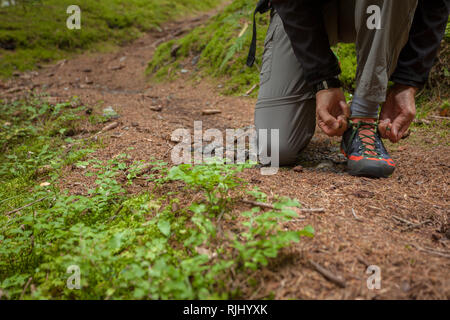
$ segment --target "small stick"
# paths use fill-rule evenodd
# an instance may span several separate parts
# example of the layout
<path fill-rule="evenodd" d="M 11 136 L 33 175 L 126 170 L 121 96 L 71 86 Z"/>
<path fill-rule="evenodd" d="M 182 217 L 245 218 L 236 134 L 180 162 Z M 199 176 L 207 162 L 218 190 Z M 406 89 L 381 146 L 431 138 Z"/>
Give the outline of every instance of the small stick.
<path fill-rule="evenodd" d="M 449 254 L 442 252 L 428 249 L 424 248 L 421 247 L 415 244 L 410 244 L 418 250 L 420 251 L 441 257 L 448 258 L 450 259 L 450 254 Z"/>
<path fill-rule="evenodd" d="M 431 124 L 431 121 L 424 119 L 416 119 L 412 122 L 419 124 Z"/>
<path fill-rule="evenodd" d="M 364 220 L 360 218 L 356 215 L 355 211 L 352 207 L 352 213 L 355 219 L 356 220 L 360 222 L 364 222 Z"/>
<path fill-rule="evenodd" d="M 450 120 L 450 117 L 440 116 L 428 116 L 431 118 L 441 120 Z"/>
<path fill-rule="evenodd" d="M 424 225 L 428 223 L 429 223 L 433 222 L 431 220 L 428 220 L 424 221 L 420 223 L 414 224 L 408 227 L 403 231 L 407 232 L 405 231 L 410 231 L 414 229 L 419 228 Z"/>
<path fill-rule="evenodd" d="M 114 122 L 110 123 L 110 124 L 106 126 L 97 133 L 94 135 L 92 136 L 96 136 L 103 133 L 114 129 L 118 127 L 119 123 L 117 122 Z"/>
<path fill-rule="evenodd" d="M 116 211 L 114 215 L 115 216 L 113 216 L 108 220 L 111 221 L 112 221 L 117 218 L 117 216 L 123 208 L 124 206 L 122 203 Z"/>
<path fill-rule="evenodd" d="M 41 198 L 33 202 L 16 209 L 13 210 L 6 213 L 6 215 L 9 215 L 16 212 L 20 211 L 37 203 L 42 201 L 47 198 L 49 197 L 44 197 L 42 198 Z"/>
<path fill-rule="evenodd" d="M 249 23 L 245 23 L 244 27 L 243 28 L 240 33 L 239 32 L 238 38 L 242 37 L 242 36 L 246 31 L 247 30 L 249 25 L 247 24 Z"/>
<path fill-rule="evenodd" d="M 118 122 L 112 122 L 112 123 L 106 126 L 102 129 L 96 133 L 84 139 L 85 138 L 81 138 L 76 141 L 73 143 L 68 145 L 68 147 L 71 147 L 80 143 L 83 141 L 92 139 L 96 139 L 98 136 L 99 135 L 116 128 L 120 125 L 119 124 Z"/>
<path fill-rule="evenodd" d="M 335 275 L 328 270 L 318 264 L 313 261 L 309 260 L 309 263 L 313 266 L 316 271 L 326 278 L 326 279 L 342 288 L 345 288 L 346 286 L 345 280 L 344 280 L 340 277 Z"/>
<path fill-rule="evenodd" d="M 222 113 L 222 111 L 217 109 L 206 109 L 202 111 L 202 115 L 213 115 Z"/>
<path fill-rule="evenodd" d="M 222 236 L 223 234 L 223 230 L 221 225 L 221 221 L 225 211 L 226 210 L 222 210 L 220 214 L 217 219 L 217 227 L 219 235 Z"/>
<path fill-rule="evenodd" d="M 27 282 L 23 290 L 19 299 L 19 300 L 23 300 L 22 299 L 26 291 L 32 280 L 32 277 L 30 277 Z"/>
<path fill-rule="evenodd" d="M 242 199 L 241 202 L 251 205 L 257 206 L 262 208 L 273 209 L 271 210 L 276 209 L 274 206 L 274 205 L 266 203 L 251 201 L 250 200 Z M 321 208 L 309 208 L 311 209 L 304 208 L 288 207 L 288 208 L 293 210 L 297 212 L 297 213 L 308 212 L 316 212 L 318 213 L 325 212 L 325 209 Z"/>
<path fill-rule="evenodd" d="M 392 218 L 403 223 L 410 225 L 415 225 L 417 224 L 410 221 L 394 215 L 393 214 Z"/>
<path fill-rule="evenodd" d="M 369 265 L 369 264 L 363 257 L 359 256 L 357 258 L 358 262 L 359 262 L 365 266 L 366 267 L 370 266 Z"/>
<path fill-rule="evenodd" d="M 407 228 L 403 230 L 404 232 L 414 230 L 412 229 L 418 228 L 428 223 L 432 222 L 431 220 L 427 220 L 420 223 L 415 223 L 397 216 L 392 216 L 392 218 L 403 223 L 407 224 L 408 226 Z"/>
<path fill-rule="evenodd" d="M 248 96 L 257 88 L 258 84 L 256 84 L 252 86 L 243 96 Z"/>

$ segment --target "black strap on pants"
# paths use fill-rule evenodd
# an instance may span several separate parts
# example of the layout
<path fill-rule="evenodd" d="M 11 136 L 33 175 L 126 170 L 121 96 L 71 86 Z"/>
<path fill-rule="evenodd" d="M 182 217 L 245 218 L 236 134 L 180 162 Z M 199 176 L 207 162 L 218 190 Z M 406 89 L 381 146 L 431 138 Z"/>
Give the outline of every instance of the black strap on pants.
<path fill-rule="evenodd" d="M 247 63 L 246 63 L 248 67 L 252 67 L 255 61 L 256 51 L 257 33 L 256 18 L 256 14 L 258 13 L 262 14 L 270 10 L 270 0 L 259 0 L 259 1 L 253 15 L 253 34 L 251 43 L 247 60 Z"/>

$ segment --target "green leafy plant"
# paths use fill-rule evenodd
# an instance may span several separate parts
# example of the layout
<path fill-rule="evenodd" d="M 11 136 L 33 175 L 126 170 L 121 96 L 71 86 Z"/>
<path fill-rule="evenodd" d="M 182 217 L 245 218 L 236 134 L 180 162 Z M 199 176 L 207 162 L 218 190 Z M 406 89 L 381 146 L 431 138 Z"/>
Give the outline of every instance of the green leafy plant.
<path fill-rule="evenodd" d="M 218 161 L 213 161 L 206 165 L 193 166 L 189 164 L 185 164 L 174 167 L 169 171 L 168 178 L 172 180 L 180 180 L 186 183 L 187 186 L 195 191 L 202 191 L 204 194 L 208 202 L 208 209 L 212 212 L 220 214 L 224 212 L 228 203 L 230 202 L 229 193 L 238 186 L 246 183 L 235 175 L 238 172 L 242 172 L 245 168 L 249 168 L 253 165 L 247 164 L 235 165 L 225 164 L 220 160 Z"/>
<path fill-rule="evenodd" d="M 52 107 L 38 98 L 34 100 L 1 105 L 0 122 L 17 129 L 11 133 L 1 133 L 0 142 L 4 151 L 0 168 L 0 298 L 17 299 L 223 299 L 240 297 L 239 288 L 229 289 L 234 273 L 244 277 L 247 272 L 264 267 L 284 248 L 299 240 L 301 236 L 312 236 L 312 229 L 285 231 L 283 225 L 295 215 L 289 207 L 300 204 L 285 198 L 277 202 L 273 211 L 261 212 L 255 208 L 241 214 L 238 205 L 244 192 L 260 201 L 266 201 L 268 196 L 258 189 L 247 191 L 247 183 L 238 175 L 253 164 L 234 165 L 215 160 L 201 165 L 182 165 L 168 168 L 167 163 L 154 159 L 135 161 L 124 152 L 105 162 L 90 156 L 93 150 L 65 135 L 65 128 L 77 128 L 81 110 L 66 102 Z M 74 194 L 57 186 L 67 164 L 85 172 L 86 188 L 80 193 Z M 72 290 L 66 285 L 70 275 L 67 269 L 76 265 L 81 271 L 81 290 Z M 127 188 L 138 178 L 146 180 L 155 187 L 138 194 L 130 194 Z M 241 232 L 238 236 L 224 230 L 230 222 Z M 185 188 L 174 188 L 174 184 L 183 184 Z"/>

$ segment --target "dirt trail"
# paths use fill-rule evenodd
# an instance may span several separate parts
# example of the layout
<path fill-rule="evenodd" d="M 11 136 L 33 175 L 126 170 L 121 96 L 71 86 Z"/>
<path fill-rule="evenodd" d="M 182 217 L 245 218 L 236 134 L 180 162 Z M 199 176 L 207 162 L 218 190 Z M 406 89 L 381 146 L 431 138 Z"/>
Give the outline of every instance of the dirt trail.
<path fill-rule="evenodd" d="M 297 198 L 306 207 L 325 207 L 325 213 L 312 213 L 290 224 L 289 228 L 300 228 L 312 223 L 317 233 L 313 240 L 305 240 L 286 251 L 268 268 L 255 274 L 260 284 L 244 293 L 246 298 L 263 298 L 274 292 L 276 298 L 394 299 L 429 298 L 450 299 L 449 178 L 450 148 L 445 136 L 436 133 L 449 128 L 436 125 L 432 132 L 417 127 L 408 139 L 395 146 L 389 145 L 392 155 L 398 166 L 393 178 L 381 180 L 352 177 L 346 174 L 342 159 L 338 155 L 338 140 L 326 138 L 319 130 L 300 161 L 304 167 L 302 173 L 284 167 L 276 176 L 261 176 L 258 169 L 249 170 L 244 173 L 246 179 L 267 193 Z M 87 54 L 15 78 L 0 86 L 0 93 L 7 97 L 19 97 L 21 88 L 34 88 L 62 100 L 77 95 L 87 105 L 111 106 L 120 114 L 119 127 L 104 136 L 106 146 L 94 155 L 100 159 L 108 159 L 124 151 L 137 160 L 153 157 L 169 161 L 170 148 L 174 145 L 168 138 L 173 130 L 180 127 L 192 129 L 194 120 L 202 120 L 204 128 L 240 128 L 252 124 L 254 100 L 249 98 L 220 96 L 216 86 L 201 80 L 198 84 L 188 80 L 194 67 L 190 61 L 185 67 L 189 71 L 170 84 L 152 84 L 145 78 L 144 72 L 158 42 L 181 34 L 190 28 L 205 21 L 207 15 L 193 20 L 169 23 L 162 32 L 153 32 L 113 53 Z M 83 192 L 86 182 L 82 171 L 68 167 L 66 174 L 60 185 L 74 192 Z M 341 288 L 327 280 L 312 267 L 309 261 L 313 261 L 346 280 L 346 288 Z M 379 266 L 381 271 L 381 290 L 368 290 L 366 269 L 369 265 Z M 203 109 L 219 109 L 223 113 L 209 116 L 202 115 Z M 100 127 L 88 125 L 79 137 L 95 131 Z M 150 106 L 162 106 L 162 112 L 151 111 Z M 145 189 L 144 184 L 135 191 Z"/>

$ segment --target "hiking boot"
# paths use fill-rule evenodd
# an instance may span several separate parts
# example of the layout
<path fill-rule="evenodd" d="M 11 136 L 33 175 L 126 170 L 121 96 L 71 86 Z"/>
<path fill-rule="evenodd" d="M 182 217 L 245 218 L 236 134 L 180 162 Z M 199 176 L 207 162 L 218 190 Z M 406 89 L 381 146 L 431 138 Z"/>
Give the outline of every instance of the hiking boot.
<path fill-rule="evenodd" d="M 349 174 L 356 176 L 365 176 L 377 178 L 387 178 L 395 171 L 395 165 L 385 148 L 378 132 L 378 122 L 373 119 L 365 119 L 358 121 L 350 121 L 349 129 L 344 133 L 341 144 L 341 151 L 348 159 L 347 165 Z"/>

